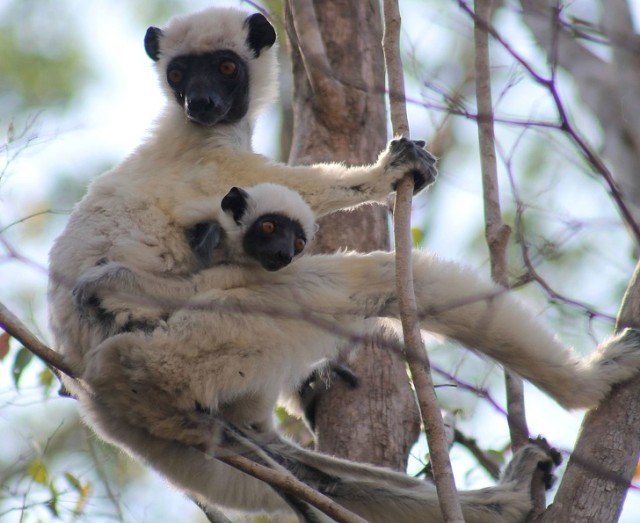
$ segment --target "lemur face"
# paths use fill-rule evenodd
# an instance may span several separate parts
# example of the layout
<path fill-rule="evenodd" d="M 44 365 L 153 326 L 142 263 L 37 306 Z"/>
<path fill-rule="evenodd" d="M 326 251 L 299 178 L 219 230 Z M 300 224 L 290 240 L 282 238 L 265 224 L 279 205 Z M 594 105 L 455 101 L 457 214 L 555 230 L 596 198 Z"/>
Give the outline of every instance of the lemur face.
<path fill-rule="evenodd" d="M 290 264 L 294 257 L 302 253 L 306 245 L 307 240 L 301 225 L 298 221 L 279 214 L 266 214 L 257 218 L 249 227 L 244 235 L 243 242 L 245 253 L 260 263 L 263 268 L 269 271 L 276 271 L 285 267 Z"/>
<path fill-rule="evenodd" d="M 188 120 L 198 125 L 210 127 L 220 123 L 231 123 L 239 121 L 248 113 L 250 102 L 250 63 L 259 57 L 263 49 L 273 46 L 276 38 L 275 30 L 262 14 L 257 13 L 235 22 L 241 24 L 229 26 L 229 19 L 203 17 L 199 22 L 201 26 L 198 31 L 185 32 L 178 21 L 164 30 L 154 27 L 149 28 L 145 36 L 145 50 L 154 61 L 158 62 L 168 87 Z"/>
<path fill-rule="evenodd" d="M 221 206 L 224 212 L 228 214 L 242 231 L 242 250 L 247 257 L 256 261 L 267 271 L 276 271 L 289 265 L 296 256 L 302 254 L 314 230 L 310 211 L 298 194 L 284 187 L 278 187 L 272 184 L 262 184 L 248 190 L 255 192 L 261 190 L 264 194 L 268 191 L 282 197 L 282 202 L 286 202 L 286 205 L 268 207 L 271 202 L 265 202 L 264 198 L 254 199 L 250 193 L 241 188 L 232 188 L 222 201 Z"/>
<path fill-rule="evenodd" d="M 185 115 L 192 122 L 206 126 L 212 126 L 219 123 L 230 123 L 240 120 L 247 112 L 249 101 L 249 82 L 248 67 L 244 60 L 231 50 L 221 50 L 197 55 L 186 55 L 175 57 L 169 62 L 166 72 L 166 79 L 178 104 L 183 107 Z"/>

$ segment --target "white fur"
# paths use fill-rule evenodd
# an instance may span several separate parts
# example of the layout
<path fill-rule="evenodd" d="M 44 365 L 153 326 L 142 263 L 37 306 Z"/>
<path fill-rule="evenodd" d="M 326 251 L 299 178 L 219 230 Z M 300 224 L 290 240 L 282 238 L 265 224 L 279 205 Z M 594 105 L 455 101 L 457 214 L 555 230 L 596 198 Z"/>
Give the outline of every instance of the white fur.
<path fill-rule="evenodd" d="M 315 235 L 317 227 L 314 215 L 309 206 L 297 192 L 278 184 L 264 183 L 244 189 L 249 194 L 248 207 L 241 221 L 240 227 L 235 227 L 242 236 L 255 220 L 260 216 L 271 213 L 280 214 L 300 223 L 305 233 L 307 241 L 311 241 Z M 234 228 L 233 218 L 225 213 L 221 213 L 219 220 L 226 231 Z"/>
<path fill-rule="evenodd" d="M 69 379 L 65 384 L 78 395 L 87 419 L 99 434 L 157 468 L 179 487 L 209 502 L 246 510 L 275 510 L 286 506 L 273 490 L 198 453 L 189 444 L 217 449 L 222 419 L 272 434 L 272 410 L 280 391 L 294 388 L 314 364 L 337 354 L 343 328 L 364 336 L 367 317 L 397 316 L 393 253 L 306 256 L 276 274 L 229 265 L 201 271 L 185 238 L 185 229 L 213 208 L 233 185 L 248 187 L 264 181 L 285 184 L 300 192 L 318 214 L 373 199 L 382 201 L 392 184 L 409 171 L 425 166 L 394 162 L 388 148 L 373 166 L 347 168 L 339 163 L 290 168 L 249 152 L 253 116 L 262 104 L 274 94 L 275 52 L 265 50 L 257 61 L 248 56 L 253 83 L 251 113 L 240 122 L 207 128 L 188 122 L 175 102 L 170 101 L 146 142 L 117 167 L 94 181 L 51 250 L 49 302 L 55 345 L 92 392 L 88 394 Z M 594 359 L 582 363 L 566 350 L 508 292 L 489 300 L 474 301 L 478 294 L 495 293 L 497 288 L 458 266 L 420 253 L 414 253 L 416 292 L 423 328 L 455 338 L 506 363 L 568 405 L 593 405 L 617 382 L 635 372 L 640 362 L 637 339 L 628 334 L 605 345 Z M 298 475 L 315 477 L 313 470 L 341 468 L 348 480 L 343 491 L 334 483 L 336 500 L 375 521 L 439 521 L 433 488 L 423 484 L 398 488 L 399 476 L 383 469 L 343 463 L 312 453 L 302 455 L 290 443 L 265 442 L 287 459 Z M 234 10 L 209 9 L 199 14 L 173 20 L 164 29 L 158 73 L 164 82 L 163 64 L 177 53 L 207 50 L 209 45 L 222 45 L 247 58 L 243 21 L 247 14 Z M 529 506 L 529 466 L 520 468 L 523 481 L 511 481 L 490 490 L 462 495 L 468 521 L 523 521 Z M 77 307 L 71 291 L 75 288 L 78 296 L 97 295 L 105 312 L 98 316 Z M 117 333 L 119 326 L 138 323 L 155 325 L 153 332 Z M 195 410 L 196 402 L 217 414 L 213 417 Z M 491 507 L 497 498 L 504 509 L 499 513 Z M 319 323 L 309 322 L 307 316 L 318 317 Z M 446 308 L 450 301 L 462 306 Z"/>
<path fill-rule="evenodd" d="M 277 45 L 263 49 L 257 58 L 246 42 L 247 29 L 244 23 L 251 13 L 235 8 L 211 7 L 198 12 L 172 18 L 167 25 L 162 28 L 162 36 L 160 40 L 160 56 L 156 66 L 162 84 L 170 101 L 173 96 L 164 80 L 167 64 L 176 56 L 208 52 L 212 50 L 231 50 L 240 56 L 249 66 L 250 88 L 251 93 L 248 118 L 253 122 L 262 108 L 276 99 L 278 91 L 277 58 Z"/>

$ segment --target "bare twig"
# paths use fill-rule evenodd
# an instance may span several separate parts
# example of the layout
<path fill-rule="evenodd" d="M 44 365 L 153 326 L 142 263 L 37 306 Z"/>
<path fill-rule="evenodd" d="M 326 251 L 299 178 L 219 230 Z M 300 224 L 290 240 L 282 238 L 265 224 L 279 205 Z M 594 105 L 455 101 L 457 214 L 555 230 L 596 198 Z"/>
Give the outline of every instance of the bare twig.
<path fill-rule="evenodd" d="M 465 447 L 476 459 L 481 466 L 486 470 L 493 479 L 498 480 L 500 473 L 500 469 L 498 464 L 485 452 L 479 447 L 475 439 L 465 435 L 460 431 L 456 429 L 454 432 L 454 441 Z"/>
<path fill-rule="evenodd" d="M 304 502 L 308 503 L 337 521 L 347 523 L 366 523 L 365 520 L 342 507 L 326 496 L 316 491 L 293 476 L 280 470 L 274 470 L 254 462 L 243 456 L 236 455 L 234 456 L 214 456 L 219 460 L 236 469 L 255 477 L 276 488 L 297 497 Z M 13 337 L 22 343 L 25 347 L 51 367 L 65 374 L 71 378 L 76 379 L 77 375 L 72 368 L 63 361 L 62 356 L 45 345 L 36 338 L 20 320 L 0 302 L 0 326 Z"/>
<path fill-rule="evenodd" d="M 434 478 L 441 510 L 445 522 L 464 522 L 462 511 L 449 458 L 446 434 L 437 401 L 430 372 L 430 366 L 423 344 L 419 326 L 413 282 L 411 220 L 411 204 L 414 185 L 412 176 L 406 176 L 398 183 L 394 211 L 394 226 L 396 257 L 396 282 L 407 360 L 416 392 L 429 446 Z M 404 83 L 399 44 L 400 26 L 401 22 L 397 0 L 383 0 L 384 28 L 383 45 L 389 88 L 390 95 L 391 118 L 394 134 L 408 136 L 409 130 L 404 95 Z"/>
<path fill-rule="evenodd" d="M 485 224 L 485 234 L 489 250 L 491 266 L 491 276 L 495 282 L 508 289 L 509 285 L 506 251 L 511 230 L 502 220 L 498 182 L 493 117 L 488 36 L 483 26 L 476 22 L 474 26 L 476 81 L 476 96 L 479 116 L 478 131 L 482 178 Z M 516 450 L 528 442 L 528 431 L 524 406 L 523 386 L 522 379 L 506 370 L 505 375 L 507 399 L 508 422 L 512 443 Z M 491 0 L 476 0 L 476 20 L 489 20 L 491 11 Z"/>
<path fill-rule="evenodd" d="M 458 0 L 459 5 L 475 22 L 500 43 L 503 48 L 524 68 L 533 80 L 547 90 L 552 98 L 558 114 L 559 127 L 570 139 L 578 149 L 584 158 L 591 166 L 595 172 L 602 176 L 617 207 L 623 219 L 635 238 L 636 242 L 640 243 L 640 226 L 636 221 L 613 177 L 612 173 L 601 158 L 593 149 L 586 140 L 575 128 L 570 120 L 565 106 L 560 96 L 553 76 L 548 78 L 538 72 L 519 54 L 515 50 L 489 22 L 478 17 L 464 0 Z"/>

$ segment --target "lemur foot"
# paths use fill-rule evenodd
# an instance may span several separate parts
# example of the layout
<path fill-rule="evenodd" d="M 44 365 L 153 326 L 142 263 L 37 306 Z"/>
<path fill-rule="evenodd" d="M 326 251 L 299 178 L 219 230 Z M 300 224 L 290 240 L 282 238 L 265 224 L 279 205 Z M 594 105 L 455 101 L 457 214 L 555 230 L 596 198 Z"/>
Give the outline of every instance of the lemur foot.
<path fill-rule="evenodd" d="M 529 443 L 517 451 L 514 455 L 503 475 L 501 483 L 516 482 L 517 488 L 529 490 L 531 485 L 531 480 L 537 469 L 543 471 L 543 481 L 546 489 L 551 488 L 555 481 L 554 470 L 562 461 L 560 453 L 550 445 L 544 437 L 539 436 L 536 438 L 530 438 Z"/>
<path fill-rule="evenodd" d="M 74 303 L 82 315 L 100 316 L 111 334 L 134 330 L 152 330 L 167 316 L 162 306 L 145 293 L 138 282 L 135 274 L 128 268 L 118 263 L 100 260 L 97 265 L 83 274 L 74 287 L 72 292 Z"/>
<path fill-rule="evenodd" d="M 417 193 L 434 182 L 437 175 L 436 162 L 436 158 L 424 148 L 425 142 L 421 140 L 412 140 L 405 138 L 391 140 L 387 149 L 388 156 L 386 160 L 385 169 L 389 171 L 393 171 L 392 189 L 395 190 L 400 179 L 407 174 L 412 174 L 414 181 L 414 194 Z"/>

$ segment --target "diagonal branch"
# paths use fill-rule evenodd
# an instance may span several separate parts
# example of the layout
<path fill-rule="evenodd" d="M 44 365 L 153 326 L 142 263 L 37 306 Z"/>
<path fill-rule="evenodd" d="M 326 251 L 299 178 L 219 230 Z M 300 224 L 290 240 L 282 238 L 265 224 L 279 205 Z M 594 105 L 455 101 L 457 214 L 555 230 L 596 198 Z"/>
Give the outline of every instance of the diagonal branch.
<path fill-rule="evenodd" d="M 418 400 L 429 447 L 434 479 L 444 522 L 463 522 L 462 511 L 449 458 L 447 438 L 437 401 L 430 372 L 430 366 L 423 344 L 419 326 L 413 282 L 411 220 L 411 204 L 414 185 L 412 176 L 407 175 L 398 183 L 394 211 L 394 227 L 396 254 L 396 283 L 405 345 L 406 356 Z M 409 131 L 404 94 L 404 83 L 399 43 L 400 27 L 401 21 L 397 0 L 383 0 L 384 24 L 383 46 L 389 87 L 390 97 L 391 117 L 394 134 L 408 136 Z"/>
<path fill-rule="evenodd" d="M 329 99 L 343 96 L 343 89 L 341 84 L 335 80 L 319 26 L 313 0 L 293 0 L 288 3 L 292 14 L 293 26 L 295 33 L 294 37 L 300 52 L 305 71 L 310 85 L 316 96 Z"/>
<path fill-rule="evenodd" d="M 19 341 L 30 351 L 55 371 L 61 372 L 71 377 L 75 377 L 75 372 L 64 360 L 61 354 L 51 349 L 44 344 L 35 336 L 28 329 L 4 304 L 0 303 L 0 327 L 14 338 Z"/>
<path fill-rule="evenodd" d="M 290 494 L 303 501 L 315 507 L 338 522 L 349 523 L 366 523 L 365 520 L 342 507 L 326 496 L 310 487 L 294 477 L 291 473 L 273 469 L 255 462 L 246 457 L 238 455 L 212 456 L 215 458 L 238 470 L 254 477 L 264 482 L 278 490 Z M 77 379 L 77 373 L 63 361 L 62 356 L 45 345 L 33 335 L 25 325 L 10 311 L 0 302 L 0 326 L 29 350 L 49 366 L 73 379 Z"/>

